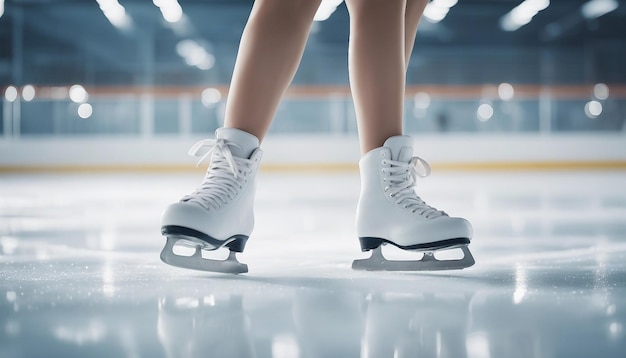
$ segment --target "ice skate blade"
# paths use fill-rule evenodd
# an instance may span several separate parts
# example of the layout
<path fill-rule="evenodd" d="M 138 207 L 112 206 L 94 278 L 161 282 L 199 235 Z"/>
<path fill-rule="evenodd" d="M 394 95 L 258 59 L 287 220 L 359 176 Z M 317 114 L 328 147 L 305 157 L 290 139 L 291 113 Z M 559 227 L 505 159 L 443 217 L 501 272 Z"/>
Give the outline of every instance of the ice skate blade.
<path fill-rule="evenodd" d="M 161 260 L 167 264 L 178 267 L 202 271 L 236 274 L 248 273 L 248 265 L 238 262 L 235 251 L 230 251 L 228 258 L 224 260 L 214 260 L 202 258 L 201 251 L 202 250 L 199 246 L 195 248 L 196 250 L 192 256 L 186 256 L 176 255 L 173 250 L 173 248 L 177 240 L 177 238 L 167 237 L 166 245 L 161 252 L 160 256 Z"/>
<path fill-rule="evenodd" d="M 450 270 L 462 269 L 474 265 L 475 261 L 467 246 L 461 246 L 464 256 L 463 258 L 454 260 L 439 260 L 426 252 L 421 260 L 411 261 L 389 261 L 383 256 L 381 247 L 373 248 L 371 257 L 364 259 L 354 260 L 351 267 L 356 270 L 377 271 L 427 271 Z"/>

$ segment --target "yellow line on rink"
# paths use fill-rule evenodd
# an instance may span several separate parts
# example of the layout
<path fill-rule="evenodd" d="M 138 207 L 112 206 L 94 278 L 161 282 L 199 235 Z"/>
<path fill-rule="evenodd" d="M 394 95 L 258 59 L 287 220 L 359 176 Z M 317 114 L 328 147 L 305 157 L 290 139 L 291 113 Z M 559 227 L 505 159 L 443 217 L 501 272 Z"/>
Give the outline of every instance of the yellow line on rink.
<path fill-rule="evenodd" d="M 516 162 L 451 162 L 433 163 L 432 168 L 436 171 L 556 171 L 581 170 L 626 170 L 626 161 L 518 161 Z M 153 172 L 170 173 L 200 171 L 204 170 L 191 165 L 165 164 L 167 165 L 153 164 L 129 165 L 123 165 L 0 165 L 0 174 L 19 173 L 108 173 Z M 273 173 L 306 172 L 311 173 L 316 172 L 321 173 L 358 172 L 358 163 L 266 163 L 261 165 L 261 171 Z"/>

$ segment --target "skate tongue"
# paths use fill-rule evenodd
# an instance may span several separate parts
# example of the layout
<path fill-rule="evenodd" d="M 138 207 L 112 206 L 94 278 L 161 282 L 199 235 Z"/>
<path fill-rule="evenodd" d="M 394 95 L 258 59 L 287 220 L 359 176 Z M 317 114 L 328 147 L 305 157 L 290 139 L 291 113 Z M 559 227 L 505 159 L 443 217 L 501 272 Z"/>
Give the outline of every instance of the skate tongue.
<path fill-rule="evenodd" d="M 410 161 L 413 155 L 413 139 L 409 136 L 403 135 L 401 136 L 395 136 L 391 137 L 385 141 L 384 146 L 390 149 L 392 156 L 392 160 L 406 162 Z"/>
<path fill-rule="evenodd" d="M 229 146 L 232 154 L 237 157 L 249 159 L 254 150 L 259 147 L 259 139 L 253 135 L 241 130 L 233 128 L 220 128 L 216 130 L 216 138 L 226 140 L 226 141 L 235 143 L 239 146 Z"/>

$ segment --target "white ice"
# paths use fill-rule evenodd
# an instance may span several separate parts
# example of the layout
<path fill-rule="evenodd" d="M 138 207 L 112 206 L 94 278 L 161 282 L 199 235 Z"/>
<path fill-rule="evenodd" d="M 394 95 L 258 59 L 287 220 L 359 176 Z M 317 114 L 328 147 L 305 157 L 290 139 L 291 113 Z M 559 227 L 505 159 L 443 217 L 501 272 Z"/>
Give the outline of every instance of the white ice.
<path fill-rule="evenodd" d="M 185 270 L 165 265 L 158 259 L 164 240 L 159 231 L 159 216 L 164 207 L 195 187 L 203 173 L 169 174 L 126 174 L 0 175 L 0 357 L 495 357 L 626 357 L 626 172 L 592 172 L 495 173 L 439 172 L 420 182 L 418 191 L 427 202 L 454 215 L 468 218 L 476 230 L 470 247 L 477 264 L 465 270 L 427 273 L 359 272 L 349 268 L 353 259 L 367 256 L 360 252 L 354 232 L 354 215 L 359 187 L 358 174 L 264 173 L 259 176 L 255 230 L 240 260 L 250 265 L 250 273 L 236 276 Z M 419 257 L 385 248 L 389 257 Z"/>

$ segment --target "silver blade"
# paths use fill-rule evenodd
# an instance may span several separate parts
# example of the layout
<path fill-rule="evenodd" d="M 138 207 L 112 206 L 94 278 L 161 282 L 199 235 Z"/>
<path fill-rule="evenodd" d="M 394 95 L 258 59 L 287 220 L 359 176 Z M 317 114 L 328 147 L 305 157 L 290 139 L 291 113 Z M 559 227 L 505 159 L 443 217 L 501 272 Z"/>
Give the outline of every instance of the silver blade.
<path fill-rule="evenodd" d="M 215 260 L 202 258 L 201 249 L 199 246 L 195 248 L 194 254 L 190 256 L 185 256 L 177 255 L 173 252 L 173 248 L 177 240 L 176 238 L 168 237 L 167 238 L 166 244 L 160 255 L 161 260 L 166 263 L 173 266 L 189 269 L 204 271 L 225 273 L 238 274 L 248 272 L 248 265 L 238 262 L 235 252 L 230 251 L 228 258 L 224 260 Z"/>
<path fill-rule="evenodd" d="M 409 261 L 389 261 L 383 256 L 381 247 L 372 250 L 372 255 L 368 258 L 364 259 L 354 260 L 351 267 L 356 270 L 379 271 L 426 271 L 449 270 L 462 269 L 474 265 L 475 261 L 467 246 L 461 246 L 464 255 L 462 259 L 446 260 L 438 260 L 432 254 L 426 253 L 421 260 Z"/>

